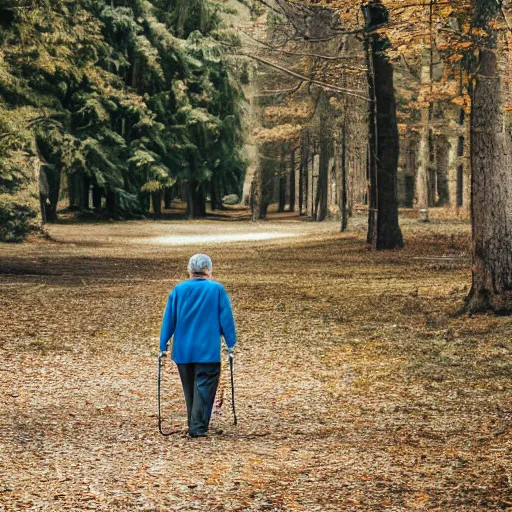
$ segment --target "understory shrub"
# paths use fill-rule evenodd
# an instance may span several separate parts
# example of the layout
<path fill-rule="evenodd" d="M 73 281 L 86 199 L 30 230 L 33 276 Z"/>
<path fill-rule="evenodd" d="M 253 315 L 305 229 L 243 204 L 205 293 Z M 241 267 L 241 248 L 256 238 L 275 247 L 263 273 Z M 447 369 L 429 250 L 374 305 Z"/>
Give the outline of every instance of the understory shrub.
<path fill-rule="evenodd" d="M 14 202 L 9 202 L 4 200 L 0 200 L 0 242 L 22 242 L 30 229 L 30 220 L 36 216 L 36 211 L 30 206 Z"/>
<path fill-rule="evenodd" d="M 230 205 L 235 205 L 239 202 L 239 198 L 238 195 L 235 194 L 232 194 L 224 196 L 222 200 L 223 204 Z"/>

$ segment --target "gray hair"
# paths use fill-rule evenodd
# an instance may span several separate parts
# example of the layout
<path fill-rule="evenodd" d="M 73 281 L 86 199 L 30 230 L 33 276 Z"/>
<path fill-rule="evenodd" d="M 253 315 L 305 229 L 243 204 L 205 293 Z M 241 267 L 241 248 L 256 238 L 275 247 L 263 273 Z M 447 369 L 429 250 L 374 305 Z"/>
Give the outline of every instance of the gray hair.
<path fill-rule="evenodd" d="M 204 254 L 199 253 L 192 256 L 189 261 L 188 266 L 188 271 L 194 274 L 205 274 L 207 271 L 210 272 L 212 271 L 212 261 L 209 256 Z"/>

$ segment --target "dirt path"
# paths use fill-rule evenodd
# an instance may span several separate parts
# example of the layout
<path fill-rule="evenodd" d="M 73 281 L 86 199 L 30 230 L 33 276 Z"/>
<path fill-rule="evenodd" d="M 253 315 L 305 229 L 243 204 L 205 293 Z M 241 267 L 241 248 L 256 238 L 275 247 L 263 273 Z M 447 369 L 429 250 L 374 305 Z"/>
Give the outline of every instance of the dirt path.
<path fill-rule="evenodd" d="M 134 223 L 54 226 L 51 231 L 57 242 L 35 242 L 19 246 L 0 246 L 0 354 L 4 363 L 0 370 L 0 509 L 13 510 L 348 511 L 457 511 L 512 510 L 512 319 L 485 317 L 451 317 L 446 314 L 461 304 L 470 276 L 467 255 L 468 225 L 405 225 L 406 250 L 381 254 L 370 253 L 365 249 L 363 229 L 337 235 L 337 225 L 298 222 L 266 223 L 255 227 L 242 223 Z M 222 431 L 206 439 L 190 440 L 181 433 L 164 439 L 157 432 L 155 411 L 157 336 L 167 293 L 183 276 L 188 256 L 201 248 L 213 256 L 215 274 L 232 296 L 240 339 L 236 354 L 238 428 L 232 425 L 228 387 L 216 429 Z M 242 235 L 246 233 L 293 233 L 288 238 L 186 245 L 151 244 L 150 238 L 160 236 Z M 166 429 L 184 431 L 184 409 L 178 379 L 169 361 L 164 382 Z M 449 251 L 454 259 L 436 259 Z"/>

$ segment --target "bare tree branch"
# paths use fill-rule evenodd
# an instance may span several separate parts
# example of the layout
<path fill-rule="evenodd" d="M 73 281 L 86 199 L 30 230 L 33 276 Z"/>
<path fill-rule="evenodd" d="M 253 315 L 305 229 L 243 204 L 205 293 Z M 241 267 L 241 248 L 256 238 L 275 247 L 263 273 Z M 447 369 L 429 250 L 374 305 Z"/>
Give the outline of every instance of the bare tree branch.
<path fill-rule="evenodd" d="M 261 97 L 275 95 L 281 95 L 292 94 L 298 91 L 304 82 L 303 80 L 300 80 L 297 85 L 293 87 L 288 89 L 276 90 L 266 90 L 260 91 L 260 93 L 255 95 L 254 97 Z"/>
<path fill-rule="evenodd" d="M 271 45 L 263 41 L 259 40 L 255 38 L 249 34 L 244 34 L 254 41 L 259 44 L 267 48 L 273 52 L 277 52 L 282 53 L 293 56 L 297 56 L 312 57 L 324 60 L 335 61 L 353 58 L 361 57 L 363 55 L 351 55 L 329 56 L 314 53 L 306 52 L 301 52 L 286 50 L 282 48 L 278 48 Z M 365 68 L 354 67 L 348 66 L 344 66 L 344 68 L 364 71 L 368 70 Z"/>
<path fill-rule="evenodd" d="M 326 89 L 360 98 L 366 101 L 371 101 L 368 97 L 358 93 L 352 90 L 343 88 L 314 79 L 288 69 L 284 67 L 262 58 L 255 55 L 247 54 L 240 54 L 253 59 L 272 68 L 280 70 L 284 73 L 299 79 L 306 82 L 317 85 Z"/>

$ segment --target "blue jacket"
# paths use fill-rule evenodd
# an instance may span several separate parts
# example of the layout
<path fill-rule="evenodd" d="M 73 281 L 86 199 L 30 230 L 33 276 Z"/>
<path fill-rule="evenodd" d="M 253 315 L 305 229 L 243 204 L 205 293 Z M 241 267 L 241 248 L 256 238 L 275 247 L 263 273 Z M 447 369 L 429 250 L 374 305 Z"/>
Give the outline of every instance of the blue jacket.
<path fill-rule="evenodd" d="M 168 298 L 163 318 L 160 336 L 160 351 L 165 351 L 172 336 L 174 335 L 172 346 L 172 358 L 177 364 L 196 363 L 217 363 L 221 361 L 220 352 L 221 346 L 220 337 L 223 335 L 228 348 L 232 348 L 236 342 L 236 333 L 230 300 L 223 286 L 216 281 L 199 278 L 195 278 L 183 282 L 175 286 Z"/>

